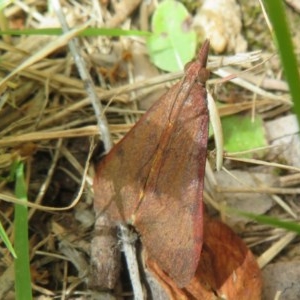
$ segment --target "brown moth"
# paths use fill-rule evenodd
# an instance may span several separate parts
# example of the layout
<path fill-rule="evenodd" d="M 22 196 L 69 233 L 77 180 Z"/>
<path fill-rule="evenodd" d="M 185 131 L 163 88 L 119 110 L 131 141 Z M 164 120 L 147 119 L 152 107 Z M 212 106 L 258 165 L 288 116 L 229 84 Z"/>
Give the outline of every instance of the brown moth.
<path fill-rule="evenodd" d="M 149 257 L 158 263 L 161 269 L 173 279 L 180 288 L 187 285 L 195 274 L 198 265 L 203 239 L 203 186 L 207 146 L 209 117 L 207 108 L 205 83 L 209 75 L 209 71 L 205 68 L 209 49 L 209 41 L 205 41 L 195 60 L 186 65 L 184 77 L 155 103 L 128 133 L 108 154 L 98 165 L 94 183 L 95 198 L 94 205 L 96 215 L 106 215 L 115 225 L 123 223 L 132 225 L 140 235 L 143 244 Z"/>

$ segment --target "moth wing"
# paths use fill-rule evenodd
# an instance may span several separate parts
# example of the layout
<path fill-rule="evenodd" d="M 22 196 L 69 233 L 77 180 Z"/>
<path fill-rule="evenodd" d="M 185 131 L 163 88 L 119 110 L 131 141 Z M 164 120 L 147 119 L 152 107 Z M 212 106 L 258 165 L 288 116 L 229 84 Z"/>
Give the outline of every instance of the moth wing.
<path fill-rule="evenodd" d="M 132 223 L 140 234 L 144 245 L 150 257 L 156 261 L 162 269 L 174 279 L 180 288 L 185 286 L 192 278 L 196 270 L 202 245 L 202 198 L 208 131 L 208 113 L 206 103 L 206 92 L 203 84 L 206 80 L 197 80 L 199 73 L 206 62 L 209 43 L 200 52 L 198 61 L 191 64 L 186 72 L 186 76 L 177 84 L 170 89 L 139 121 L 131 130 L 110 152 L 99 164 L 94 181 L 94 189 L 95 195 L 94 206 L 96 214 L 106 213 L 110 219 L 116 222 Z"/>
<path fill-rule="evenodd" d="M 134 225 L 141 234 L 142 241 L 150 257 L 155 260 L 164 271 L 181 287 L 187 285 L 194 275 L 197 268 L 202 246 L 202 233 L 203 223 L 202 198 L 208 134 L 208 113 L 205 100 L 206 96 L 205 89 L 195 83 L 187 98 L 184 102 L 177 121 L 174 125 L 168 144 L 162 151 L 161 165 L 152 174 L 153 178 L 148 178 L 147 185 L 144 190 L 144 197 L 136 214 Z"/>
<path fill-rule="evenodd" d="M 147 112 L 126 135 L 98 164 L 94 181 L 94 207 L 96 214 L 106 213 L 113 221 L 120 222 L 132 223 L 132 217 L 137 208 L 142 193 L 151 169 L 161 137 L 163 131 L 167 123 L 170 108 L 172 105 L 172 90 L 177 87 L 175 86 L 152 106 Z"/>

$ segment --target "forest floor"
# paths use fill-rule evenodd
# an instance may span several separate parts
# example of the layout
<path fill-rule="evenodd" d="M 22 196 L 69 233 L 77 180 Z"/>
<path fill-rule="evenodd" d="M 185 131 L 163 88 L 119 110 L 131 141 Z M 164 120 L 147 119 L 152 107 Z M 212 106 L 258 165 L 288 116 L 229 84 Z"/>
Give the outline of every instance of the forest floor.
<path fill-rule="evenodd" d="M 131 299 L 132 294 L 127 273 L 123 272 L 116 289 L 93 296 L 87 285 L 90 269 L 90 247 L 94 232 L 93 189 L 94 165 L 103 153 L 104 148 L 99 132 L 96 115 L 87 93 L 87 85 L 80 76 L 71 53 L 67 45 L 72 36 L 34 35 L 11 36 L 3 34 L 0 44 L 1 51 L 0 68 L 0 136 L 0 200 L 0 221 L 11 241 L 14 237 L 14 214 L 15 182 L 10 175 L 16 162 L 24 163 L 28 202 L 35 203 L 28 208 L 30 266 L 34 299 Z M 292 104 L 280 61 L 259 1 L 249 0 L 237 4 L 233 1 L 220 2 L 211 15 L 212 25 L 197 31 L 199 47 L 203 42 L 205 35 L 211 38 L 211 49 L 207 64 L 212 74 L 206 85 L 217 101 L 222 122 L 226 156 L 222 171 L 214 171 L 214 159 L 210 160 L 212 168 L 207 167 L 204 198 L 207 213 L 230 226 L 252 251 L 262 271 L 263 281 L 263 299 L 299 299 L 300 253 L 298 234 L 256 222 L 224 210 L 229 207 L 242 211 L 271 216 L 281 220 L 298 221 L 300 211 L 299 198 L 299 142 L 297 121 L 292 112 Z M 84 60 L 95 87 L 95 94 L 101 101 L 113 143 L 120 141 L 149 107 L 183 75 L 183 71 L 166 73 L 158 69 L 149 59 L 145 36 L 125 36 L 112 38 L 107 36 L 80 36 L 79 41 L 79 55 Z M 63 12 L 71 28 L 81 26 L 90 20 L 87 26 L 151 31 L 151 18 L 157 7 L 141 0 L 125 1 L 62 1 Z M 1 28 L 19 29 L 60 28 L 59 19 L 47 1 L 14 1 L 3 10 Z M 5 246 L 1 243 L 0 262 L 0 299 L 15 299 L 14 286 L 13 258 Z M 286 1 L 285 6 L 298 61 L 300 57 L 299 7 L 292 1 Z M 195 25 L 202 13 L 199 6 L 193 7 L 193 1 L 182 1 L 186 4 Z M 228 57 L 238 57 L 237 52 L 246 52 L 245 59 L 240 64 L 224 65 Z M 207 146 L 212 157 L 215 144 L 211 135 Z M 248 152 L 240 159 L 228 152 L 244 152 Z M 249 148 L 231 148 L 240 143 Z M 122 257 L 122 270 L 127 268 Z M 6 77 L 18 68 L 14 76 Z M 230 80 L 232 75 L 240 81 Z M 245 126 L 244 120 L 250 120 Z"/>

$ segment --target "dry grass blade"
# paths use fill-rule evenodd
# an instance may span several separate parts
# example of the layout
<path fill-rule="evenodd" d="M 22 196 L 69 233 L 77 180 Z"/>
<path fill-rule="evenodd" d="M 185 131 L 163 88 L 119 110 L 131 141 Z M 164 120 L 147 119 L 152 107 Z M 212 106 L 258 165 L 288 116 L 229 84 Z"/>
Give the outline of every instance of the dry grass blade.
<path fill-rule="evenodd" d="M 275 243 L 266 251 L 258 258 L 258 263 L 261 268 L 262 268 L 267 264 L 279 253 L 289 244 L 290 244 L 293 239 L 297 236 L 297 234 L 292 232 L 288 232 L 290 233 L 287 233 L 280 239 Z"/>
<path fill-rule="evenodd" d="M 281 103 L 292 105 L 291 101 L 285 97 L 275 95 L 275 94 L 266 91 L 256 85 L 253 84 L 241 78 L 236 78 L 230 79 L 231 75 L 235 76 L 234 73 L 228 71 L 224 69 L 219 69 L 213 72 L 215 73 L 215 74 L 223 78 L 229 78 L 231 82 L 232 82 L 254 93 L 259 95 L 270 99 L 275 100 Z"/>
<path fill-rule="evenodd" d="M 293 171 L 300 172 L 300 168 L 292 166 L 289 166 L 282 164 L 272 162 L 268 162 L 254 159 L 240 158 L 235 157 L 228 155 L 226 157 L 231 160 L 235 161 L 239 161 L 247 163 L 256 164 L 272 167 L 275 167 L 284 169 Z"/>
<path fill-rule="evenodd" d="M 99 131 L 97 126 L 93 125 L 79 128 L 61 130 L 34 132 L 12 137 L 7 137 L 0 140 L 0 146 L 11 146 L 15 144 L 28 142 L 48 140 L 55 139 L 80 137 L 93 136 L 97 135 Z M 110 125 L 110 131 L 114 133 L 121 133 L 126 132 L 133 126 L 129 124 L 127 125 Z"/>
<path fill-rule="evenodd" d="M 3 89 L 4 84 L 14 76 L 18 73 L 37 62 L 44 58 L 58 48 L 67 44 L 69 40 L 76 36 L 80 32 L 84 29 L 90 24 L 88 23 L 87 23 L 83 25 L 66 33 L 47 45 L 47 46 L 39 51 L 34 55 L 30 57 L 26 60 L 19 66 L 10 73 L 10 74 L 0 81 L 0 89 L 4 90 Z"/>

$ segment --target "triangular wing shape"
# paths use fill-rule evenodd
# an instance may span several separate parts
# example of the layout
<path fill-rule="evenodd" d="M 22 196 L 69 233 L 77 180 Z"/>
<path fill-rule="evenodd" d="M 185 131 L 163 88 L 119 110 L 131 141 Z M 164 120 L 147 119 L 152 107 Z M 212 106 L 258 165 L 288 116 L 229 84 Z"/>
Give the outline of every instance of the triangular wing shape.
<path fill-rule="evenodd" d="M 161 268 L 173 278 L 180 287 L 187 285 L 195 273 L 199 260 L 202 244 L 202 198 L 208 131 L 208 112 L 206 102 L 205 82 L 207 78 L 206 62 L 208 53 L 209 43 L 205 42 L 198 55 L 198 59 L 187 66 L 184 78 L 175 85 L 157 102 L 150 109 L 129 132 L 110 152 L 99 164 L 94 182 L 95 199 L 94 206 L 97 214 L 106 213 L 113 221 L 132 224 L 141 235 L 142 242 L 146 249 L 149 256 L 157 262 Z"/>

